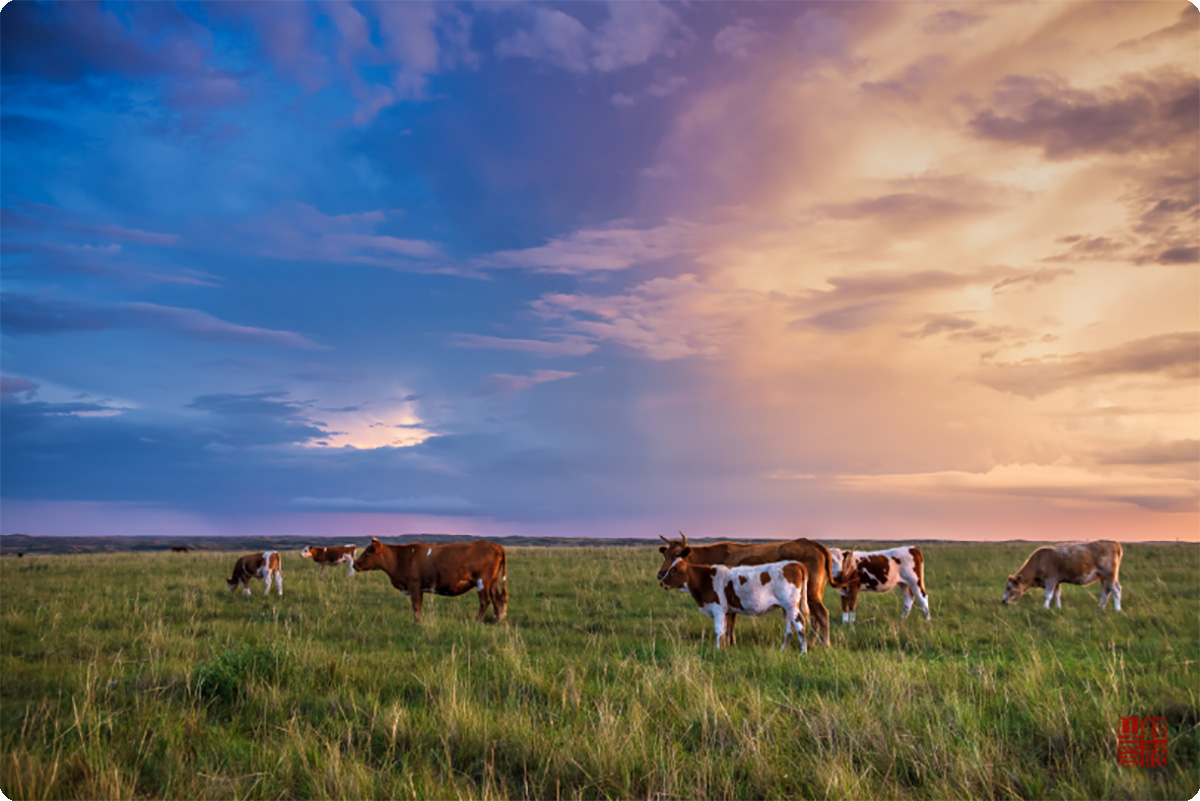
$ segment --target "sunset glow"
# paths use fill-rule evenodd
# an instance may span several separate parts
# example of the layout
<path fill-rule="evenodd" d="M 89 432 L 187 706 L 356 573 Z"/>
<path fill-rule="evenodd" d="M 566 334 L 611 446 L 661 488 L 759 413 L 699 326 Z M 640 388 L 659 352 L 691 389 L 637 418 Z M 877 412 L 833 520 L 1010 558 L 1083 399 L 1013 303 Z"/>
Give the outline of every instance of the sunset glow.
<path fill-rule="evenodd" d="M 735 537 L 1200 540 L 1200 12 L 1188 2 L 646 3 L 548 5 L 419 3 L 11 4 L 3 10 L 3 83 L 2 534 L 249 533 L 385 536 L 413 533 Z"/>

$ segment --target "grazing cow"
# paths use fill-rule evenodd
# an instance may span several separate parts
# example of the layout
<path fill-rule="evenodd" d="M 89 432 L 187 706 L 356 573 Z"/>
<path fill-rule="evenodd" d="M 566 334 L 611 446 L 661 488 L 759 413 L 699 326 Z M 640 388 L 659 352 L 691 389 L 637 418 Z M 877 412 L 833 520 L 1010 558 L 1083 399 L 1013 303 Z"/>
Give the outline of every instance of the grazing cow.
<path fill-rule="evenodd" d="M 1061 609 L 1061 586 L 1065 584 L 1088 585 L 1100 579 L 1102 586 L 1099 608 L 1103 608 L 1110 594 L 1114 597 L 1115 610 L 1121 611 L 1122 588 L 1118 576 L 1123 550 L 1121 544 L 1111 541 L 1097 541 L 1086 543 L 1076 543 L 1038 548 L 1015 574 L 1008 577 L 1002 602 L 1007 605 L 1016 602 L 1030 587 L 1045 587 L 1045 608 L 1049 608 L 1052 598 Z"/>
<path fill-rule="evenodd" d="M 688 546 L 686 536 L 680 531 L 681 540 L 670 540 L 659 535 L 667 544 L 658 548 L 665 558 L 657 574 L 660 582 L 675 559 L 684 557 L 694 564 L 723 565 L 729 567 L 764 564 L 781 561 L 797 561 L 804 565 L 808 574 L 807 591 L 807 602 L 811 612 L 817 639 L 829 645 L 829 615 L 822 598 L 827 583 L 834 584 L 834 575 L 829 550 L 819 543 L 803 538 L 785 542 L 760 544 L 724 542 L 707 545 Z M 736 616 L 732 611 L 726 627 L 728 645 L 736 642 L 734 631 Z"/>
<path fill-rule="evenodd" d="M 348 565 L 348 575 L 353 576 L 355 571 L 354 564 L 357 548 L 355 544 L 348 544 L 344 546 L 331 546 L 327 547 L 313 546 L 307 546 L 300 554 L 302 558 L 312 558 L 314 562 L 320 566 L 320 571 L 322 574 L 326 566 L 344 562 Z"/>
<path fill-rule="evenodd" d="M 172 546 L 170 551 L 174 552 L 187 553 L 189 549 L 185 546 Z"/>
<path fill-rule="evenodd" d="M 841 596 L 844 624 L 854 622 L 859 591 L 880 592 L 889 592 L 898 585 L 904 589 L 904 606 L 901 619 L 905 619 L 911 610 L 914 598 L 918 601 L 926 619 L 930 619 L 928 595 L 923 578 L 923 556 L 918 547 L 898 547 L 892 549 L 868 552 L 859 552 L 834 548 L 830 549 L 834 573 L 846 586 L 836 588 Z"/>
<path fill-rule="evenodd" d="M 776 608 L 782 609 L 785 621 L 784 650 L 793 631 L 797 634 L 802 654 L 807 650 L 803 620 L 809 614 L 807 569 L 801 562 L 779 562 L 750 566 L 728 567 L 721 565 L 692 564 L 681 558 L 676 558 L 659 580 L 664 589 L 682 589 L 690 593 L 701 611 L 714 620 L 718 649 L 727 643 L 727 617 L 737 614 L 759 615 Z"/>
<path fill-rule="evenodd" d="M 264 594 L 269 593 L 273 579 L 275 581 L 279 595 L 282 596 L 282 580 L 280 555 L 278 551 L 265 551 L 260 553 L 253 553 L 240 557 L 235 565 L 232 578 L 227 580 L 227 588 L 232 592 L 240 583 L 244 588 L 244 592 L 248 597 L 251 593 L 249 581 L 253 578 L 259 578 L 265 580 L 265 587 Z"/>
<path fill-rule="evenodd" d="M 427 592 L 448 596 L 458 596 L 472 589 L 477 589 L 480 603 L 477 620 L 483 622 L 488 604 L 492 604 L 495 614 L 493 622 L 498 623 L 505 618 L 508 598 L 506 583 L 506 552 L 502 546 L 483 540 L 464 543 L 411 543 L 399 545 L 384 544 L 374 537 L 371 543 L 353 565 L 356 571 L 379 570 L 386 572 L 393 586 L 410 597 L 415 620 L 421 621 L 423 594 Z"/>

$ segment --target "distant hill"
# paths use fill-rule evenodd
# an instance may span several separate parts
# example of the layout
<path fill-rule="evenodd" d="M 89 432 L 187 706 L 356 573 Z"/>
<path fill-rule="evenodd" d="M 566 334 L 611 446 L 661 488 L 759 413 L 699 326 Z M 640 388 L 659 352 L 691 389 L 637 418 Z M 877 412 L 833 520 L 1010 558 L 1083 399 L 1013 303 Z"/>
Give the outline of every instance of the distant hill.
<path fill-rule="evenodd" d="M 107 553 L 169 551 L 174 547 L 186 547 L 190 551 L 248 552 L 265 550 L 300 551 L 307 545 L 330 546 L 353 542 L 365 547 L 369 537 L 318 537 L 246 535 L 184 537 L 108 536 L 87 536 L 67 537 L 8 534 L 0 536 L 0 556 L 8 557 L 81 553 Z M 650 547 L 662 544 L 658 538 L 606 538 L 509 536 L 487 538 L 507 547 Z M 386 543 L 472 541 L 479 537 L 462 535 L 417 533 L 382 538 Z M 896 546 L 898 541 L 859 541 L 836 539 L 821 541 L 830 546 L 852 547 L 864 550 Z M 934 540 L 908 540 L 905 544 L 934 547 L 938 545 L 969 544 L 968 541 Z M 1010 539 L 1004 543 L 995 542 L 990 544 L 1027 544 L 1031 547 L 1048 543 Z M 689 542 L 703 544 L 731 538 L 689 538 Z M 1153 545 L 1176 544 L 1168 542 L 1147 542 L 1134 545 Z M 763 542 L 763 539 L 737 539 L 742 542 Z"/>

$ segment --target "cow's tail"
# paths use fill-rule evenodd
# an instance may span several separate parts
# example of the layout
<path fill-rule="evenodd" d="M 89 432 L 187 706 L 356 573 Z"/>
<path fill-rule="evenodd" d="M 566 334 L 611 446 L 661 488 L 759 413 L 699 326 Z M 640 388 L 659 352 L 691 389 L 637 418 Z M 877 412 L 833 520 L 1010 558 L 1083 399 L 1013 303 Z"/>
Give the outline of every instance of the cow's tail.
<path fill-rule="evenodd" d="M 836 589 L 841 589 L 850 585 L 853 580 L 853 573 L 848 573 L 845 569 L 845 560 L 843 560 L 842 569 L 839 575 L 844 577 L 839 581 L 832 571 L 832 556 L 828 549 L 824 547 L 825 565 L 826 574 L 829 578 L 830 586 Z"/>
<path fill-rule="evenodd" d="M 494 583 L 492 595 L 496 615 L 494 622 L 499 623 L 504 619 L 507 610 L 508 596 L 506 581 L 506 553 L 501 547 L 498 563 L 497 574 L 494 578 Z"/>
<path fill-rule="evenodd" d="M 910 550 L 912 554 L 914 562 L 914 567 L 920 591 L 925 597 L 928 597 L 928 592 L 924 583 L 924 577 L 923 556 L 919 548 L 914 546 Z"/>
<path fill-rule="evenodd" d="M 802 578 L 800 590 L 800 597 L 799 610 L 806 621 L 810 618 L 810 607 L 808 597 L 809 585 L 814 579 L 805 568 L 802 574 Z"/>

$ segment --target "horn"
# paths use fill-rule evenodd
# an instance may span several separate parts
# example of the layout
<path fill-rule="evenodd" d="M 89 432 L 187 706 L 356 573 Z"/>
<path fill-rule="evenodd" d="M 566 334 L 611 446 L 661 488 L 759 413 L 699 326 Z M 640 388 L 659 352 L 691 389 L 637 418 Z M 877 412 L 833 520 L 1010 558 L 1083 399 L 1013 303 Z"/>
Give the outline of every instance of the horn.
<path fill-rule="evenodd" d="M 686 546 L 686 535 L 684 535 L 682 531 L 678 531 L 681 537 L 681 544 L 685 546 Z"/>
<path fill-rule="evenodd" d="M 664 536 L 660 534 L 660 539 L 661 539 L 665 542 L 670 543 L 670 540 L 669 540 Z"/>

